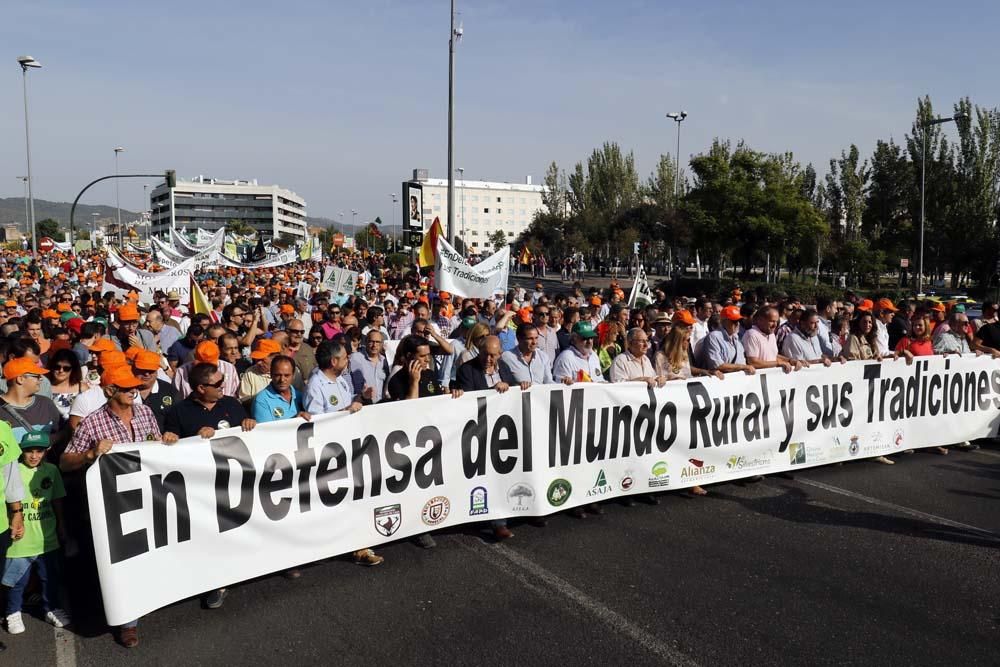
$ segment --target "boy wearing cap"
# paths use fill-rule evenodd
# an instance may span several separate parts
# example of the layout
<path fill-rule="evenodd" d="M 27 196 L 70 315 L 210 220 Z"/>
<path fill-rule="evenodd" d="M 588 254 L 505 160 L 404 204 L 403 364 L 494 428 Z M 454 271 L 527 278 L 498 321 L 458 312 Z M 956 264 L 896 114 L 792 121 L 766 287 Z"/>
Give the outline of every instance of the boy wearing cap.
<path fill-rule="evenodd" d="M 65 627 L 71 621 L 58 603 L 60 595 L 60 542 L 65 540 L 65 526 L 62 510 L 62 498 L 66 496 L 60 472 L 56 466 L 43 460 L 51 443 L 47 433 L 41 432 L 29 432 L 21 439 L 20 447 L 22 452 L 18 470 L 25 492 L 24 521 L 24 533 L 22 538 L 12 544 L 7 551 L 2 583 L 8 589 L 5 615 L 8 632 L 19 635 L 25 629 L 21 614 L 24 591 L 34 569 L 40 581 L 42 605 L 45 620 L 57 628 Z"/>
<path fill-rule="evenodd" d="M 29 431 L 43 431 L 50 434 L 52 446 L 62 445 L 68 437 L 68 429 L 61 428 L 61 414 L 52 399 L 38 394 L 42 378 L 49 372 L 33 359 L 26 357 L 20 357 L 7 362 L 3 368 L 3 375 L 8 385 L 7 391 L 0 398 L 0 418 L 9 422 L 18 441 Z"/>

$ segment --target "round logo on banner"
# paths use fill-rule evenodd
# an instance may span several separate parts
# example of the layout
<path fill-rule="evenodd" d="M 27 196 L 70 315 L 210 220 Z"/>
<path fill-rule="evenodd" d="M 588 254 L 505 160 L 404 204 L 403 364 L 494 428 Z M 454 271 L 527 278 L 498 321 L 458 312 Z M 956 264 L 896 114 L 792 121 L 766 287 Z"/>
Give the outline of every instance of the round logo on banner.
<path fill-rule="evenodd" d="M 557 478 L 551 482 L 547 490 L 546 496 L 550 505 L 558 507 L 564 504 L 570 497 L 572 490 L 571 484 L 567 479 Z"/>
<path fill-rule="evenodd" d="M 535 496 L 534 490 L 529 484 L 519 482 L 509 488 L 506 495 L 511 511 L 520 512 L 531 511 Z"/>
<path fill-rule="evenodd" d="M 421 514 L 421 518 L 424 523 L 432 526 L 440 524 L 448 517 L 450 510 L 450 503 L 449 499 L 443 496 L 435 496 L 424 504 Z"/>

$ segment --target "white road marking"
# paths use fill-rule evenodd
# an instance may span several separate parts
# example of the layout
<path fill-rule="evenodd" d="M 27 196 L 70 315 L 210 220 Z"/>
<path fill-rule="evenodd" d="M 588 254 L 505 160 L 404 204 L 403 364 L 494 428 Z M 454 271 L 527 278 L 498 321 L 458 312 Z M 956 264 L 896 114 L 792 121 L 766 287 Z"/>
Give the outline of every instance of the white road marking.
<path fill-rule="evenodd" d="M 55 648 L 56 659 L 55 662 L 56 667 L 76 667 L 76 635 L 71 631 L 65 628 L 54 628 Z"/>
<path fill-rule="evenodd" d="M 462 547 L 489 562 L 497 568 L 513 577 L 532 590 L 541 593 L 558 593 L 611 629 L 632 640 L 670 665 L 678 667 L 699 667 L 697 663 L 662 639 L 647 632 L 625 617 L 621 615 L 519 552 L 504 545 L 487 545 L 477 540 L 472 543 L 456 535 L 455 541 Z"/>
<path fill-rule="evenodd" d="M 858 500 L 904 514 L 949 527 L 978 533 L 995 538 L 1000 540 L 1000 535 L 995 532 L 952 520 L 942 517 L 868 496 L 846 489 L 821 482 L 800 477 L 795 477 L 795 482 L 811 486 Z"/>
<path fill-rule="evenodd" d="M 969 453 L 983 455 L 995 458 L 1000 458 L 1000 452 L 980 448 L 979 450 L 975 450 Z"/>

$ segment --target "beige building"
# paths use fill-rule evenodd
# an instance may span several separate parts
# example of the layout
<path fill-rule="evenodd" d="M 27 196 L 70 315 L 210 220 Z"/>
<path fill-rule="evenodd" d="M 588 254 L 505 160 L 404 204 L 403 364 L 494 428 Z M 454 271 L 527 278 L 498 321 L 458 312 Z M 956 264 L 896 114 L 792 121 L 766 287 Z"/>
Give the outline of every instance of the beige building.
<path fill-rule="evenodd" d="M 543 208 L 542 199 L 543 186 L 533 184 L 529 175 L 523 184 L 517 183 L 471 180 L 456 177 L 454 194 L 456 209 L 454 220 L 456 237 L 464 240 L 471 254 L 490 253 L 494 250 L 487 242 L 488 237 L 498 230 L 504 231 L 508 243 L 512 243 L 519 234 L 528 228 L 536 212 Z M 428 178 L 426 170 L 414 170 L 414 182 L 420 183 L 423 191 L 423 217 L 428 225 L 437 216 L 446 227 L 448 211 L 448 179 Z"/>

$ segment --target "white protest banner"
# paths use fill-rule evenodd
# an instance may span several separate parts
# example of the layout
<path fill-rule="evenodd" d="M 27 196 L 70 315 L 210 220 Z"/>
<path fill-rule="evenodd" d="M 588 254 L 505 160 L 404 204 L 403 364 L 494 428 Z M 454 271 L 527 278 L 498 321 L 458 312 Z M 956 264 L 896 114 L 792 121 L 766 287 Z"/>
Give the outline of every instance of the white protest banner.
<path fill-rule="evenodd" d="M 358 272 L 345 268 L 333 266 L 328 268 L 325 273 L 323 279 L 323 286 L 329 291 L 335 294 L 354 294 L 356 289 L 359 275 Z"/>
<path fill-rule="evenodd" d="M 270 268 L 290 265 L 298 261 L 298 251 L 294 248 L 275 255 L 270 256 L 265 259 L 254 262 L 243 262 L 235 261 L 221 254 L 217 256 L 217 261 L 220 266 L 248 269 Z"/>
<path fill-rule="evenodd" d="M 509 247 L 505 247 L 474 266 L 469 265 L 461 255 L 442 236 L 437 239 L 437 249 L 435 273 L 435 282 L 437 289 L 468 298 L 492 298 L 496 293 L 506 293 L 509 271 Z"/>
<path fill-rule="evenodd" d="M 179 292 L 182 302 L 188 302 L 190 295 L 190 285 L 192 272 L 196 266 L 197 258 L 192 258 L 165 271 L 159 272 L 148 272 L 130 263 L 113 248 L 108 247 L 102 291 L 110 291 L 122 297 L 134 289 L 138 293 L 140 302 L 150 304 L 154 302 L 154 296 L 157 291 L 168 292 L 175 290 Z"/>
<path fill-rule="evenodd" d="M 249 432 L 226 428 L 210 440 L 190 439 L 169 447 L 155 442 L 116 446 L 87 471 L 87 487 L 97 562 L 108 623 L 115 626 L 183 598 L 312 561 L 441 528 L 508 517 L 543 515 L 618 496 L 671 490 L 957 442 L 995 434 L 1000 416 L 1000 363 L 988 357 L 923 357 L 914 362 L 853 362 L 787 374 L 775 371 L 678 381 L 650 390 L 644 383 L 555 385 L 420 399 L 364 407 L 360 411 L 262 424 Z"/>
<path fill-rule="evenodd" d="M 194 245 L 182 234 L 171 228 L 170 231 L 170 237 L 176 252 L 187 257 L 198 255 L 209 249 L 214 249 L 221 252 L 225 234 L 225 228 L 221 229 L 212 234 L 206 236 L 207 232 L 199 229 L 197 234 L 198 242 Z"/>

